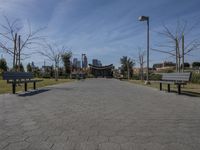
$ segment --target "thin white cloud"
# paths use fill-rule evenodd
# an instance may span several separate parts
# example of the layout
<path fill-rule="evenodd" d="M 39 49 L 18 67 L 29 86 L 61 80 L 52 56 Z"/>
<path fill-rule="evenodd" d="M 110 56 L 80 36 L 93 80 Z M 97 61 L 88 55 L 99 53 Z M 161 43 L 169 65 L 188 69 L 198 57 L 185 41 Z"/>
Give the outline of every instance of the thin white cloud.
<path fill-rule="evenodd" d="M 198 0 L 192 0 L 191 2 L 183 0 L 181 6 L 179 3 L 172 0 L 153 0 L 149 1 L 145 0 L 101 0 L 97 1 L 89 0 L 16 0 L 0 0 L 0 12 L 16 18 L 29 19 L 34 28 L 42 26 L 47 26 L 45 33 L 49 38 L 57 43 L 70 47 L 76 53 L 85 53 L 92 58 L 93 57 L 100 57 L 107 63 L 118 62 L 119 56 L 128 55 L 137 55 L 135 50 L 139 47 L 146 48 L 146 22 L 139 22 L 137 19 L 139 15 L 150 15 L 151 42 L 151 46 L 154 46 L 157 38 L 159 43 L 161 41 L 154 31 L 158 31 L 162 30 L 162 22 L 165 21 L 167 25 L 173 24 L 178 17 L 189 18 L 191 16 L 199 15 L 199 10 L 194 6 L 199 3 Z M 151 57 L 159 61 L 162 59 L 159 54 L 155 54 Z M 199 28 L 195 30 L 199 32 Z"/>

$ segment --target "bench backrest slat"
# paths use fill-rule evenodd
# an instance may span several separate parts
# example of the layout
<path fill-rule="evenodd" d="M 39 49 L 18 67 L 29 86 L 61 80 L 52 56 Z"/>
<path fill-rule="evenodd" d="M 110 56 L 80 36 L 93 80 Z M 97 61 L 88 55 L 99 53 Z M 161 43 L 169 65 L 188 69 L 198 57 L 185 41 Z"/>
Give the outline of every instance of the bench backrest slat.
<path fill-rule="evenodd" d="M 164 73 L 162 77 L 162 80 L 171 81 L 182 81 L 187 82 L 191 80 L 191 73 Z"/>
<path fill-rule="evenodd" d="M 3 75 L 3 80 L 13 80 L 26 79 L 30 79 L 34 78 L 33 74 L 32 73 L 24 72 L 4 72 Z"/>

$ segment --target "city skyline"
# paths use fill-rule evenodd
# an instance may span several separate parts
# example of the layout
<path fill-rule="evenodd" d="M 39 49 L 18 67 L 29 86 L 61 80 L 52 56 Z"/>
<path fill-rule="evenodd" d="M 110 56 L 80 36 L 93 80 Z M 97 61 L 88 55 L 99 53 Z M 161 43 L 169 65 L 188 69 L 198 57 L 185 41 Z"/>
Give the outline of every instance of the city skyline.
<path fill-rule="evenodd" d="M 199 8 L 200 2 L 197 0 L 193 0 L 189 1 L 185 0 L 179 1 L 167 0 L 153 0 L 150 2 L 146 0 L 138 1 L 140 0 L 112 0 L 108 1 L 104 0 L 99 1 L 83 0 L 61 0 L 57 1 L 51 0 L 45 0 L 41 1 L 33 0 L 13 0 L 9 1 L 1 0 L 0 3 L 1 24 L 4 23 L 3 15 L 5 15 L 12 20 L 19 18 L 26 28 L 25 24 L 28 19 L 31 22 L 32 28 L 36 29 L 40 27 L 47 27 L 40 33 L 45 35 L 49 40 L 65 46 L 71 50 L 75 57 L 81 58 L 81 54 L 87 54 L 89 63 L 94 58 L 101 60 L 104 65 L 114 64 L 116 67 L 120 66 L 120 58 L 123 56 L 127 56 L 137 60 L 138 48 L 146 51 L 146 22 L 138 22 L 138 17 L 142 15 L 146 15 L 150 17 L 150 48 L 161 48 L 157 46 L 166 43 L 166 39 L 157 33 L 163 31 L 163 25 L 165 25 L 173 31 L 178 21 L 182 22 L 187 21 L 187 31 L 195 24 L 196 24 L 191 32 L 185 35 L 186 45 L 194 39 L 200 39 L 200 28 L 199 30 L 200 14 Z M 168 55 L 156 52 L 150 50 L 150 67 L 153 64 L 168 60 L 171 61 L 175 61 Z M 25 64 L 33 61 L 36 65 L 41 66 L 46 58 L 43 57 L 36 54 L 27 59 L 22 61 Z M 185 57 L 185 62 L 200 61 L 200 55 L 199 51 L 194 51 Z M 3 53 L 9 64 L 12 64 L 10 57 L 7 54 Z"/>

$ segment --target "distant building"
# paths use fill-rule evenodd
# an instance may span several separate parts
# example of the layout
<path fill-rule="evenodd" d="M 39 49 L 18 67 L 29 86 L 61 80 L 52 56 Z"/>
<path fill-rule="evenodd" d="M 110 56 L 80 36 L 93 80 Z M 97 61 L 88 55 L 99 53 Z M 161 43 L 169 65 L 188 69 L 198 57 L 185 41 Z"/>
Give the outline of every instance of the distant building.
<path fill-rule="evenodd" d="M 156 71 L 160 72 L 161 71 L 170 70 L 174 70 L 176 66 L 176 64 L 172 62 L 168 62 L 164 61 L 163 63 L 158 63 L 153 65 L 153 69 Z"/>
<path fill-rule="evenodd" d="M 53 66 L 42 66 L 41 71 L 43 73 L 47 73 L 51 71 L 52 69 L 53 71 Z"/>
<path fill-rule="evenodd" d="M 31 62 L 31 67 L 33 71 L 37 68 L 34 63 L 35 62 Z M 43 65 L 43 67 L 44 67 L 44 66 Z"/>
<path fill-rule="evenodd" d="M 73 65 L 72 66 L 72 70 L 75 71 L 79 70 L 81 67 L 81 61 L 77 59 L 79 58 L 74 58 L 72 63 Z"/>
<path fill-rule="evenodd" d="M 75 67 L 80 68 L 81 68 L 81 61 L 78 60 L 77 62 L 77 66 Z"/>
<path fill-rule="evenodd" d="M 92 65 L 95 66 L 102 66 L 102 65 L 101 61 L 97 59 L 93 59 L 92 61 Z"/>
<path fill-rule="evenodd" d="M 76 67 L 77 67 L 77 64 L 78 60 L 79 59 L 75 58 L 73 60 L 73 66 Z"/>
<path fill-rule="evenodd" d="M 141 69 L 139 68 L 133 68 L 133 74 L 139 74 Z"/>
<path fill-rule="evenodd" d="M 82 54 L 82 68 L 87 68 L 88 64 L 88 62 L 86 54 Z"/>
<path fill-rule="evenodd" d="M 102 66 L 102 64 L 100 60 L 98 60 L 98 66 Z"/>
<path fill-rule="evenodd" d="M 98 60 L 97 59 L 93 59 L 92 61 L 92 65 L 97 66 L 98 62 Z"/>

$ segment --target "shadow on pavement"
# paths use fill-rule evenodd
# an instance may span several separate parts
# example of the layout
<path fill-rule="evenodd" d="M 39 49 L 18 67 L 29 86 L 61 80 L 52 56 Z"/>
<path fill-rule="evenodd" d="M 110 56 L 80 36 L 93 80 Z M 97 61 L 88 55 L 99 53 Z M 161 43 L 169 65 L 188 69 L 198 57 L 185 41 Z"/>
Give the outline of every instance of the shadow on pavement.
<path fill-rule="evenodd" d="M 71 88 L 68 87 L 51 87 L 52 90 L 59 90 L 70 91 L 76 89 L 74 88 L 69 87 Z"/>
<path fill-rule="evenodd" d="M 186 91 L 182 90 L 180 95 L 183 95 L 193 97 L 200 97 L 200 93 L 190 91 Z M 169 91 L 172 93 L 174 93 L 178 94 L 177 91 L 173 90 Z M 166 92 L 167 92 L 167 91 L 166 90 Z"/>
<path fill-rule="evenodd" d="M 185 95 L 193 97 L 200 97 L 200 93 L 188 91 L 182 91 L 182 94 Z"/>
<path fill-rule="evenodd" d="M 28 91 L 27 92 L 18 94 L 18 96 L 24 97 L 27 96 L 31 96 L 45 92 L 49 91 L 51 89 L 38 89 L 40 90 Z"/>

